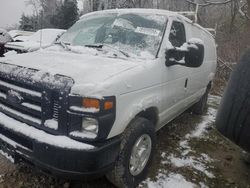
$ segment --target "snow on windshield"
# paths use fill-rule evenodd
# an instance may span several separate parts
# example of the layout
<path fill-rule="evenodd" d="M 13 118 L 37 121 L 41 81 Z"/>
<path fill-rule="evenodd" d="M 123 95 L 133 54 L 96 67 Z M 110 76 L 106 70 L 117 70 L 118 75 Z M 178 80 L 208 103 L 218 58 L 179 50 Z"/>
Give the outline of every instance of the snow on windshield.
<path fill-rule="evenodd" d="M 152 14 L 144 14 L 126 13 L 122 14 L 112 13 L 105 13 L 101 15 L 93 15 L 85 17 L 74 25 L 61 37 L 60 41 L 66 44 L 73 46 L 84 46 L 97 47 L 101 45 L 105 46 L 106 45 L 111 46 L 119 50 L 128 54 L 133 57 L 141 57 L 145 56 L 156 57 L 163 36 L 167 21 L 167 17 L 162 15 Z"/>

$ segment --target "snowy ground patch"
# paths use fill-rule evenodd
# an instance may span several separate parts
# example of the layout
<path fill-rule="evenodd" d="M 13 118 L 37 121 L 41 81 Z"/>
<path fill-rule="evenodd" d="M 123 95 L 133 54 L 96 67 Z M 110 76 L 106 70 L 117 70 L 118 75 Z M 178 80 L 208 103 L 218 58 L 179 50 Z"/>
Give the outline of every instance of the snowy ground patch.
<path fill-rule="evenodd" d="M 204 173 L 208 178 L 215 178 L 215 177 L 212 173 L 208 171 L 206 166 L 208 161 L 202 157 L 199 157 L 197 158 L 193 156 L 189 156 L 183 157 L 180 158 L 173 155 L 170 155 L 168 158 L 168 162 L 169 160 L 171 164 L 178 168 L 184 167 L 188 167 L 196 170 L 200 172 L 200 173 Z M 209 160 L 210 161 L 211 161 L 210 157 Z"/>
<path fill-rule="evenodd" d="M 146 183 L 148 188 L 192 188 L 196 187 L 196 185 L 192 183 L 187 181 L 183 176 L 179 174 L 172 173 L 167 176 L 163 174 L 159 174 L 157 177 L 157 182 L 150 181 L 149 179 L 144 183 Z"/>
<path fill-rule="evenodd" d="M 198 156 L 197 155 L 193 156 L 193 155 L 189 153 L 193 153 L 193 150 L 189 144 L 190 141 L 195 138 L 197 139 L 201 139 L 205 137 L 207 130 L 215 120 L 217 110 L 209 106 L 207 114 L 203 117 L 201 122 L 197 125 L 196 129 L 190 133 L 186 134 L 186 135 L 183 140 L 182 139 L 179 143 L 178 151 L 179 150 L 181 155 L 179 156 L 173 153 L 167 156 L 167 158 L 164 162 L 163 160 L 162 163 L 169 164 L 171 164 L 178 168 L 184 167 L 188 167 L 205 174 L 208 178 L 214 178 L 215 176 L 210 172 L 209 172 L 207 168 L 208 164 L 212 162 L 212 160 L 208 155 L 203 153 Z"/>
<path fill-rule="evenodd" d="M 13 157 L 12 157 L 8 154 L 1 150 L 0 149 L 0 154 L 10 161 L 10 162 L 14 163 L 14 161 Z M 3 175 L 0 175 L 0 179 L 1 177 Z"/>
<path fill-rule="evenodd" d="M 209 107 L 207 113 L 202 117 L 200 122 L 195 126 L 196 128 L 188 133 L 179 141 L 175 150 L 170 153 L 162 152 L 161 157 L 161 163 L 164 167 L 164 169 L 159 169 L 155 180 L 148 179 L 142 184 L 149 188 L 156 188 L 160 187 L 165 188 L 165 187 L 174 188 L 183 187 L 187 188 L 191 187 L 194 188 L 199 187 L 204 188 L 208 187 L 205 182 L 200 182 L 194 181 L 197 183 L 189 182 L 190 178 L 186 177 L 181 173 L 181 169 L 186 168 L 194 174 L 199 174 L 206 179 L 212 179 L 216 176 L 210 171 L 213 167 L 211 164 L 213 161 L 208 154 L 202 153 L 197 152 L 195 147 L 191 144 L 193 140 L 198 140 L 207 139 L 207 135 L 208 131 L 214 122 L 216 116 L 217 110 L 215 106 L 219 106 L 218 105 L 220 101 L 220 97 L 213 96 L 209 96 L 209 101 L 208 99 Z M 175 169 L 175 173 L 171 172 L 165 168 L 170 166 Z"/>

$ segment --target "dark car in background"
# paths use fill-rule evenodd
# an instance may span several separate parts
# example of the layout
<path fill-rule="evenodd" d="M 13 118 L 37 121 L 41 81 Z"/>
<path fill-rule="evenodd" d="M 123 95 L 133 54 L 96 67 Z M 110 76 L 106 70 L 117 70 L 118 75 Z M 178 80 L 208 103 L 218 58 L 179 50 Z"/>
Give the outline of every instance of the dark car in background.
<path fill-rule="evenodd" d="M 7 31 L 3 29 L 0 29 L 0 57 L 2 57 L 4 53 L 4 45 L 8 42 L 14 41 L 13 40 L 12 38 Z"/>

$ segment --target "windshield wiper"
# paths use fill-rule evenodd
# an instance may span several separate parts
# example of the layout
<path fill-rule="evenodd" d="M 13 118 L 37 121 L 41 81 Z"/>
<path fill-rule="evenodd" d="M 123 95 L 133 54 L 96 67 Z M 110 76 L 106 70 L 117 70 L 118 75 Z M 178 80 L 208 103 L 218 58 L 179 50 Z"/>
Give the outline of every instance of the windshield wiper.
<path fill-rule="evenodd" d="M 103 44 L 87 44 L 89 45 L 84 45 L 85 47 L 92 48 L 102 49 L 103 48 Z"/>
<path fill-rule="evenodd" d="M 123 54 L 124 56 L 129 57 L 130 57 L 129 54 L 121 50 L 109 45 L 105 44 L 88 44 L 90 45 L 85 45 L 85 47 L 93 48 L 102 49 L 104 46 L 116 51 L 117 51 Z"/>
<path fill-rule="evenodd" d="M 121 50 L 109 45 L 105 44 L 102 45 L 105 46 L 117 51 L 121 53 L 128 58 L 129 56 L 130 58 L 129 54 Z"/>
<path fill-rule="evenodd" d="M 60 45 L 61 46 L 68 51 L 72 50 L 67 46 L 71 44 L 67 43 L 66 43 L 62 41 L 57 41 L 59 42 L 54 43 Z"/>

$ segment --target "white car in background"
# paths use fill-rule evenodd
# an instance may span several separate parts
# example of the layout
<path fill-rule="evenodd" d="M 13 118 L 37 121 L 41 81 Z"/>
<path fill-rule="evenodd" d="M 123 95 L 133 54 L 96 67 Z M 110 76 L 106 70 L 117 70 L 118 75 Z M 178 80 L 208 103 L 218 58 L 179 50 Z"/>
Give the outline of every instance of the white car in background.
<path fill-rule="evenodd" d="M 30 31 L 16 30 L 12 30 L 7 33 L 12 37 L 14 43 L 15 42 L 22 42 L 27 40 L 29 36 L 30 36 L 35 33 Z"/>
<path fill-rule="evenodd" d="M 53 44 L 65 31 L 66 30 L 58 29 L 43 29 L 39 30 L 30 36 L 26 38 L 25 39 L 24 41 L 20 42 L 21 39 L 19 40 L 16 38 L 18 41 L 10 42 L 5 45 L 6 52 L 14 51 L 17 53 L 23 53 L 35 51 L 39 49 L 40 47 L 43 48 L 47 47 Z"/>

